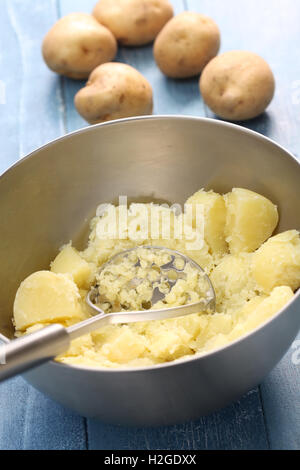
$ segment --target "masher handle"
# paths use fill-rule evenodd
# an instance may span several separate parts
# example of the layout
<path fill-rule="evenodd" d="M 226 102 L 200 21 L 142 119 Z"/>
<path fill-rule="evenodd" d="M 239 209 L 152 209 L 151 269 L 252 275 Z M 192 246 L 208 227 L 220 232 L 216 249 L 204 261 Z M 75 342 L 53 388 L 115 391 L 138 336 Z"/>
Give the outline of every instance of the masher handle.
<path fill-rule="evenodd" d="M 14 340 L 6 344 L 0 346 L 0 382 L 47 362 L 68 349 L 70 344 L 70 338 L 66 329 L 62 326 L 58 324 L 53 324 L 38 331 Z"/>

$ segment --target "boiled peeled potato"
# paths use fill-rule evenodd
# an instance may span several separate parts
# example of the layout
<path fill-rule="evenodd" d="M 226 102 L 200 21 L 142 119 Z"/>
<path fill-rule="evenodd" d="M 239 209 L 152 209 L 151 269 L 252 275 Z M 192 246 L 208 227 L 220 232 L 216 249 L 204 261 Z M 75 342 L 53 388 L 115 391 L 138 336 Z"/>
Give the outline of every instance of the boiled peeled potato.
<path fill-rule="evenodd" d="M 38 323 L 45 323 L 62 322 L 70 320 L 80 321 L 83 317 L 83 313 L 80 304 L 80 295 L 77 286 L 68 276 L 47 271 L 39 271 L 26 278 L 21 284 L 17 292 L 14 304 L 14 322 L 17 330 L 23 331 L 32 325 Z"/>
<path fill-rule="evenodd" d="M 254 251 L 266 240 L 271 236 L 278 223 L 278 211 L 276 206 L 269 200 L 263 196 L 247 189 L 235 188 L 232 191 L 224 196 L 227 211 L 225 231 L 226 240 L 228 243 L 231 254 L 237 254 L 241 252 L 250 252 Z"/>
<path fill-rule="evenodd" d="M 80 255 L 77 250 L 70 245 L 64 247 L 51 264 L 51 271 L 55 273 L 70 274 L 72 275 L 74 281 L 79 288 L 89 287 L 91 279 L 92 273 L 92 268 L 90 264 L 83 259 Z"/>
<path fill-rule="evenodd" d="M 250 297 L 249 293 L 254 285 L 251 278 L 251 255 L 247 253 L 243 253 L 238 255 L 229 254 L 223 257 L 221 261 L 213 270 L 211 274 L 211 279 L 218 291 L 218 297 L 221 301 L 225 297 L 232 298 L 232 296 L 237 294 L 242 297 L 243 291 L 247 291 L 245 295 Z"/>
<path fill-rule="evenodd" d="M 283 308 L 284 308 L 289 301 L 293 298 L 294 294 L 290 287 L 286 286 L 281 286 L 273 289 L 268 296 L 263 296 L 263 295 L 255 297 L 245 304 L 245 306 L 236 314 L 241 318 L 237 323 L 228 336 L 229 341 L 233 341 L 252 330 L 262 325 L 262 323 L 268 320 Z"/>
<path fill-rule="evenodd" d="M 255 252 L 253 258 L 253 275 L 258 285 L 267 293 L 271 292 L 274 287 L 281 286 L 288 286 L 294 291 L 300 287 L 300 242 L 299 233 L 295 230 L 291 230 L 272 237 Z"/>
<path fill-rule="evenodd" d="M 214 253 L 219 255 L 228 252 L 228 246 L 225 240 L 226 207 L 223 197 L 219 194 L 212 191 L 208 191 L 200 190 L 190 197 L 185 203 L 192 206 L 193 226 L 195 228 L 197 224 L 197 205 L 199 214 L 200 216 L 203 209 L 204 221 L 204 236 L 205 240 Z"/>

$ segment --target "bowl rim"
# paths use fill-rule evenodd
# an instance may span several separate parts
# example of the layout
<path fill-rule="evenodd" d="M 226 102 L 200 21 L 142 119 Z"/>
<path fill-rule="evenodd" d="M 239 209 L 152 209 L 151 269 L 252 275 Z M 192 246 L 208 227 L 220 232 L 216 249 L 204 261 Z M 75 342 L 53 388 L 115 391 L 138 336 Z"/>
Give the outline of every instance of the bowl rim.
<path fill-rule="evenodd" d="M 285 153 L 286 157 L 292 160 L 300 167 L 300 161 L 287 149 L 270 138 L 264 135 L 235 123 L 212 118 L 184 115 L 176 115 L 163 114 L 161 115 L 150 115 L 125 118 L 84 127 L 80 129 L 73 131 L 52 140 L 24 156 L 7 168 L 0 176 L 0 180 L 17 167 L 34 156 L 41 151 L 63 140 L 67 140 L 77 135 L 84 133 L 91 132 L 97 128 L 109 126 L 113 126 L 124 123 L 129 123 L 133 121 L 164 120 L 178 120 L 202 122 L 208 122 L 213 125 L 230 128 L 242 133 L 247 134 L 261 141 L 267 142 Z M 55 360 L 51 360 L 45 364 L 65 369 L 81 370 L 85 372 L 114 373 L 137 373 L 143 371 L 149 371 L 167 368 L 177 366 L 189 362 L 208 358 L 220 353 L 224 350 L 233 347 L 254 335 L 258 332 L 277 320 L 300 296 L 300 288 L 285 306 L 279 310 L 276 314 L 262 323 L 254 329 L 227 344 L 209 351 L 179 358 L 173 361 L 156 364 L 150 366 L 124 367 L 109 368 L 102 366 L 92 366 L 62 363 Z M 0 339 L 5 343 L 12 341 L 0 333 Z"/>
<path fill-rule="evenodd" d="M 225 121 L 213 118 L 174 114 L 175 115 L 165 114 L 159 115 L 151 115 L 139 116 L 114 120 L 87 126 L 60 136 L 35 149 L 12 164 L 0 174 L 0 180 L 16 167 L 17 167 L 25 161 L 30 159 L 42 150 L 46 149 L 57 143 L 64 140 L 68 140 L 74 136 L 90 132 L 98 128 L 114 126 L 119 124 L 137 121 L 166 120 L 178 120 L 202 122 L 208 122 L 211 124 L 222 127 L 228 127 L 257 138 L 260 140 L 265 141 L 283 151 L 288 155 L 285 155 L 295 162 L 300 166 L 300 161 L 286 148 L 280 144 L 279 144 L 270 138 L 258 132 L 233 122 Z"/>

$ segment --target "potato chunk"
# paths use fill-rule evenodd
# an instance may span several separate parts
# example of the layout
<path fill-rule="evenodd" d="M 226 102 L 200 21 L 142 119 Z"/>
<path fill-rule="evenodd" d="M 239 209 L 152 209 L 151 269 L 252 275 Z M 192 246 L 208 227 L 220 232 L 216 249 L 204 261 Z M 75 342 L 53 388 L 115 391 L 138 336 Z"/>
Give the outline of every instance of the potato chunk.
<path fill-rule="evenodd" d="M 228 251 L 228 247 L 225 238 L 226 209 L 223 197 L 219 194 L 213 191 L 205 192 L 203 189 L 197 192 L 186 201 L 186 205 L 193 205 L 193 226 L 195 229 L 197 222 L 197 217 L 196 206 L 198 205 L 204 209 L 204 236 L 206 241 L 213 253 L 220 255 L 225 253 Z"/>
<path fill-rule="evenodd" d="M 123 325 L 117 332 L 119 334 L 116 334 L 109 344 L 106 344 L 102 347 L 101 352 L 109 360 L 113 362 L 117 362 L 120 364 L 125 364 L 137 358 L 143 354 L 146 348 L 145 344 L 146 340 L 141 336 L 132 331 L 127 325 Z"/>
<path fill-rule="evenodd" d="M 84 316 L 80 306 L 80 295 L 77 287 L 73 281 L 64 274 L 58 274 L 47 271 L 39 271 L 26 278 L 21 284 L 17 292 L 14 304 L 14 321 L 17 330 L 24 330 L 32 325 L 36 323 L 45 323 L 62 322 L 70 319 L 79 320 Z"/>
<path fill-rule="evenodd" d="M 216 291 L 217 307 L 218 312 L 233 310 L 240 308 L 248 300 L 255 296 L 256 285 L 251 270 L 252 254 L 242 253 L 239 255 L 234 255 L 230 254 L 223 257 L 222 261 L 214 269 L 210 277 Z"/>
<path fill-rule="evenodd" d="M 262 324 L 271 318 L 285 306 L 293 297 L 293 291 L 287 286 L 275 287 L 268 296 L 263 295 L 255 297 L 245 304 L 241 310 L 237 314 L 238 321 L 230 333 L 227 338 L 227 342 L 233 341 L 248 333 Z"/>
<path fill-rule="evenodd" d="M 269 296 L 253 308 L 253 310 L 247 317 L 242 325 L 244 328 L 244 334 L 256 328 L 266 321 L 272 317 L 284 307 L 293 297 L 293 292 L 289 287 L 285 286 L 281 286 L 273 289 Z"/>
<path fill-rule="evenodd" d="M 149 348 L 152 356 L 157 360 L 163 361 L 167 362 L 192 353 L 192 351 L 189 346 L 188 341 L 184 341 L 181 337 L 180 334 L 173 329 L 168 330 L 166 329 L 164 330 L 162 329 L 152 338 L 151 343 Z"/>
<path fill-rule="evenodd" d="M 231 254 L 237 254 L 241 252 L 254 252 L 265 240 L 271 236 L 278 223 L 278 214 L 277 207 L 268 199 L 256 193 L 246 189 L 234 188 L 231 193 L 226 194 L 224 197 L 227 210 L 227 214 L 225 231 L 226 239 L 229 244 Z"/>
<path fill-rule="evenodd" d="M 51 264 L 51 271 L 55 273 L 67 273 L 72 275 L 75 282 L 79 288 L 89 287 L 90 282 L 92 274 L 92 269 L 90 264 L 86 262 L 72 246 L 69 245 L 62 249 L 62 250 Z"/>
<path fill-rule="evenodd" d="M 270 238 L 266 243 L 261 246 L 253 256 L 253 274 L 258 285 L 262 287 L 263 291 L 267 293 L 277 286 L 288 286 L 294 291 L 300 287 L 300 242 L 299 233 L 295 230 L 291 230 Z"/>

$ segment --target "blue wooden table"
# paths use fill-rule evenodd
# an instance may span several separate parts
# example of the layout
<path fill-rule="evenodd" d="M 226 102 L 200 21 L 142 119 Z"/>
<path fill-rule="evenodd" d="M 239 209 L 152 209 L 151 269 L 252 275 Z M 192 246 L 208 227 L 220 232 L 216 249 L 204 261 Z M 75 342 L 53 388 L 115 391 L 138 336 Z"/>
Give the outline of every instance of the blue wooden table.
<path fill-rule="evenodd" d="M 192 450 L 201 449 L 300 449 L 300 404 L 299 400 L 300 382 L 299 341 L 290 350 L 259 388 L 252 390 L 239 401 L 215 414 L 184 425 L 152 429 L 129 429 L 110 426 L 78 416 L 51 401 L 18 377 L 0 386 L 0 449 L 176 449 Z M 42 38 L 55 21 L 61 16 L 74 11 L 90 12 L 96 0 L 2 0 L 0 20 L 0 139 L 1 145 L 0 172 L 19 158 L 52 139 L 87 125 L 74 110 L 73 96 L 83 83 L 60 78 L 48 70 L 42 61 L 40 49 Z M 219 25 L 222 33 L 222 50 L 247 49 L 263 55 L 273 68 L 277 82 L 277 93 L 268 113 L 246 124 L 250 128 L 267 135 L 300 156 L 300 62 L 298 49 L 300 37 L 300 3 L 295 0 L 172 0 L 176 13 L 189 9 L 212 16 Z M 181 114 L 213 117 L 199 96 L 197 79 L 178 81 L 166 79 L 154 65 L 151 46 L 145 48 L 120 50 L 118 60 L 129 63 L 141 71 L 154 86 L 155 114 Z"/>

